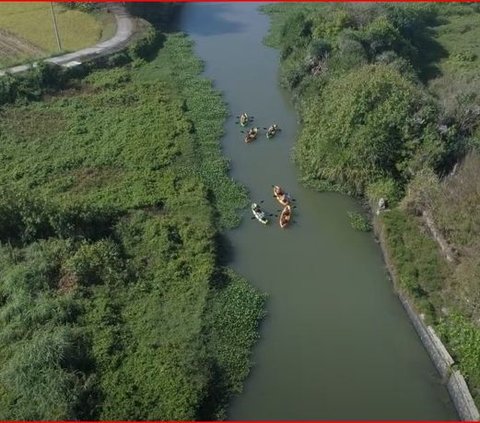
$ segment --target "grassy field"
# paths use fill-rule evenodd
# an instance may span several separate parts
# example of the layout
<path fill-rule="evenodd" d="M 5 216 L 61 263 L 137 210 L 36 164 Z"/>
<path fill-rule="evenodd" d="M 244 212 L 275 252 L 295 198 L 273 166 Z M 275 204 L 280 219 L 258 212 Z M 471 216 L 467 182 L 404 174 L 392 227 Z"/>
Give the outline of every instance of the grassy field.
<path fill-rule="evenodd" d="M 461 124 L 467 125 L 467 130 L 471 129 L 474 136 L 473 142 L 480 147 L 480 125 L 475 125 L 471 128 L 472 124 L 479 121 L 469 116 L 466 110 L 474 108 L 480 103 L 480 46 L 477 41 L 480 36 L 480 16 L 477 5 L 470 8 L 453 7 L 445 8 L 441 24 L 432 29 L 435 39 L 444 51 L 443 57 L 438 61 L 438 75 L 428 82 L 430 89 L 440 100 L 444 106 L 447 113 L 456 115 Z"/>
<path fill-rule="evenodd" d="M 37 2 L 27 3 L 21 3 L 6 2 L 0 4 L 0 67 L 28 60 L 59 53 L 53 28 L 50 4 Z M 94 15 L 77 10 L 69 10 L 57 3 L 54 6 L 63 51 L 74 51 L 78 49 L 93 45 L 102 38 L 104 30 L 112 34 L 111 26 L 114 18 L 108 17 L 106 13 Z"/>

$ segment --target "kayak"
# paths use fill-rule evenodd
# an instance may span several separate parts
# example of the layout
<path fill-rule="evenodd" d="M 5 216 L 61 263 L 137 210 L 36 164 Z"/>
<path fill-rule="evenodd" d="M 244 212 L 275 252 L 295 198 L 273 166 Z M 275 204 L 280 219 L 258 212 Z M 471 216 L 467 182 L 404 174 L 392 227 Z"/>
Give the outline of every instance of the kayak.
<path fill-rule="evenodd" d="M 260 206 L 259 206 L 255 203 L 254 202 L 251 206 L 251 209 L 253 214 L 257 220 L 264 224 L 268 224 L 268 220 L 265 215 L 265 212 L 261 210 Z"/>
<path fill-rule="evenodd" d="M 269 139 L 274 137 L 279 129 L 277 126 L 278 125 L 274 125 L 268 129 L 266 133 L 266 137 Z"/>
<path fill-rule="evenodd" d="M 290 222 L 292 215 L 291 207 L 290 205 L 286 205 L 282 211 L 282 212 L 279 219 L 279 223 L 281 228 L 285 228 Z"/>
<path fill-rule="evenodd" d="M 248 115 L 246 114 L 242 114 L 240 117 L 240 125 L 242 126 L 246 126 L 248 124 L 249 120 Z"/>
<path fill-rule="evenodd" d="M 284 191 L 280 186 L 275 185 L 273 188 L 273 192 L 275 197 L 279 202 L 281 205 L 285 206 L 291 203 L 291 199 L 289 195 L 289 194 Z"/>
<path fill-rule="evenodd" d="M 251 132 L 247 133 L 244 139 L 245 142 L 248 143 L 249 143 L 255 140 L 257 136 L 258 130 L 258 128 L 254 127 L 256 128 L 252 128 Z"/>

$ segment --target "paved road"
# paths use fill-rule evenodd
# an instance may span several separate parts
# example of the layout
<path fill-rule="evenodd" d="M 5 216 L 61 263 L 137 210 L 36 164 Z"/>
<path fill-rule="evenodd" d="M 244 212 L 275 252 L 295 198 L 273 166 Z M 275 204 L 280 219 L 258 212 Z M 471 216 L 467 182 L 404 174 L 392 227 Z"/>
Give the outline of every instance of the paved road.
<path fill-rule="evenodd" d="M 124 7 L 119 5 L 111 5 L 108 9 L 115 14 L 117 26 L 116 34 L 111 38 L 92 47 L 79 50 L 75 52 L 46 59 L 45 62 L 52 63 L 64 66 L 73 66 L 75 62 L 79 62 L 97 57 L 104 56 L 121 50 L 128 42 L 133 33 L 133 20 Z M 17 73 L 25 71 L 36 65 L 27 64 L 11 67 L 0 71 L 0 76 L 5 75 L 6 72 L 13 73 Z"/>

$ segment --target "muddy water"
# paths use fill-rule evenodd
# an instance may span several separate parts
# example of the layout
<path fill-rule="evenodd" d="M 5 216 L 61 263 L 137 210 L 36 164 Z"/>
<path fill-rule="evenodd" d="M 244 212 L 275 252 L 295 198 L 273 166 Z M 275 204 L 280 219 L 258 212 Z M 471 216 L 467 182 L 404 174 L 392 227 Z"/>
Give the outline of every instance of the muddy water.
<path fill-rule="evenodd" d="M 279 206 L 272 197 L 271 184 L 278 184 L 286 188 L 296 200 L 294 225 L 281 231 L 275 218 L 267 227 L 252 219 L 247 209 L 241 226 L 228 234 L 233 247 L 232 267 L 269 295 L 267 319 L 262 324 L 260 340 L 254 352 L 255 365 L 241 395 L 234 399 L 229 415 L 231 419 L 256 420 L 287 419 L 455 419 L 456 414 L 429 358 L 392 289 L 385 270 L 380 251 L 371 234 L 357 233 L 349 225 L 347 211 L 358 209 L 357 203 L 346 196 L 316 193 L 301 186 L 290 155 L 298 129 L 295 113 L 286 94 L 278 86 L 278 52 L 263 45 L 262 40 L 269 26 L 269 18 L 258 11 L 259 3 L 232 3 L 228 4 L 190 4 L 184 8 L 181 26 L 195 41 L 197 54 L 205 61 L 207 75 L 224 94 L 232 114 L 226 125 L 226 134 L 222 141 L 225 155 L 232 161 L 231 176 L 248 187 L 252 201 L 262 201 L 268 212 L 277 213 Z M 263 128 L 276 121 L 282 129 L 280 136 L 268 141 L 263 133 L 253 144 L 245 144 L 235 117 L 245 110 L 255 117 L 255 124 Z"/>

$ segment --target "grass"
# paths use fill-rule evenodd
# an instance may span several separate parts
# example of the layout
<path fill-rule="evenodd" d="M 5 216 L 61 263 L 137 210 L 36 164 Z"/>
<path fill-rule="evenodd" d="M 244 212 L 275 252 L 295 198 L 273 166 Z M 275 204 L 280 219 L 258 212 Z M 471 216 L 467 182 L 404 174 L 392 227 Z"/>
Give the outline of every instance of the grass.
<path fill-rule="evenodd" d="M 442 303 L 438 301 L 438 295 L 445 285 L 445 281 L 449 275 L 450 270 L 443 261 L 436 244 L 425 232 L 419 221 L 400 210 L 396 209 L 381 215 L 381 221 L 384 227 L 387 250 L 395 269 L 398 281 L 401 289 L 416 300 L 422 311 L 428 315 L 430 319 L 434 317 L 434 307 L 440 308 Z"/>
<path fill-rule="evenodd" d="M 477 9 L 469 8 L 452 8 L 444 14 L 442 24 L 434 28 L 436 41 L 448 52 L 448 56 L 441 60 L 439 64 L 442 75 L 446 75 L 460 71 L 472 73 L 476 73 L 480 64 L 480 47 L 477 41 L 480 36 L 480 14 Z"/>
<path fill-rule="evenodd" d="M 23 3 L 6 2 L 0 4 L 0 30 L 7 31 L 10 36 L 9 40 L 10 44 L 18 45 L 18 50 L 13 56 L 11 51 L 0 51 L 0 65 L 3 66 L 27 60 L 35 59 L 59 53 L 52 22 L 50 4 L 37 2 Z M 104 29 L 111 33 L 111 19 L 90 14 L 76 10 L 67 9 L 57 3 L 54 6 L 56 13 L 58 29 L 61 41 L 62 51 L 73 51 L 93 45 L 101 39 Z M 14 39 L 19 38 L 20 42 Z"/>
<path fill-rule="evenodd" d="M 115 35 L 116 29 L 116 20 L 113 14 L 108 12 L 104 10 L 98 10 L 93 13 L 95 17 L 100 23 L 102 27 L 102 33 L 101 37 L 97 42 L 102 42 L 107 40 L 111 38 Z"/>
<path fill-rule="evenodd" d="M 19 419 L 180 420 L 212 419 L 224 417 L 229 397 L 242 389 L 242 383 L 250 368 L 250 357 L 265 299 L 244 280 L 222 265 L 219 230 L 238 223 L 237 210 L 247 203 L 245 191 L 227 176 L 228 163 L 222 158 L 218 141 L 226 114 L 225 104 L 210 82 L 198 76 L 203 66 L 193 55 L 191 42 L 181 34 L 170 34 L 157 56 L 148 63 L 137 60 L 133 66 L 95 71 L 67 91 L 37 102 L 26 102 L 2 107 L 0 123 L 0 183 L 3 189 L 0 204 L 0 418 Z"/>

